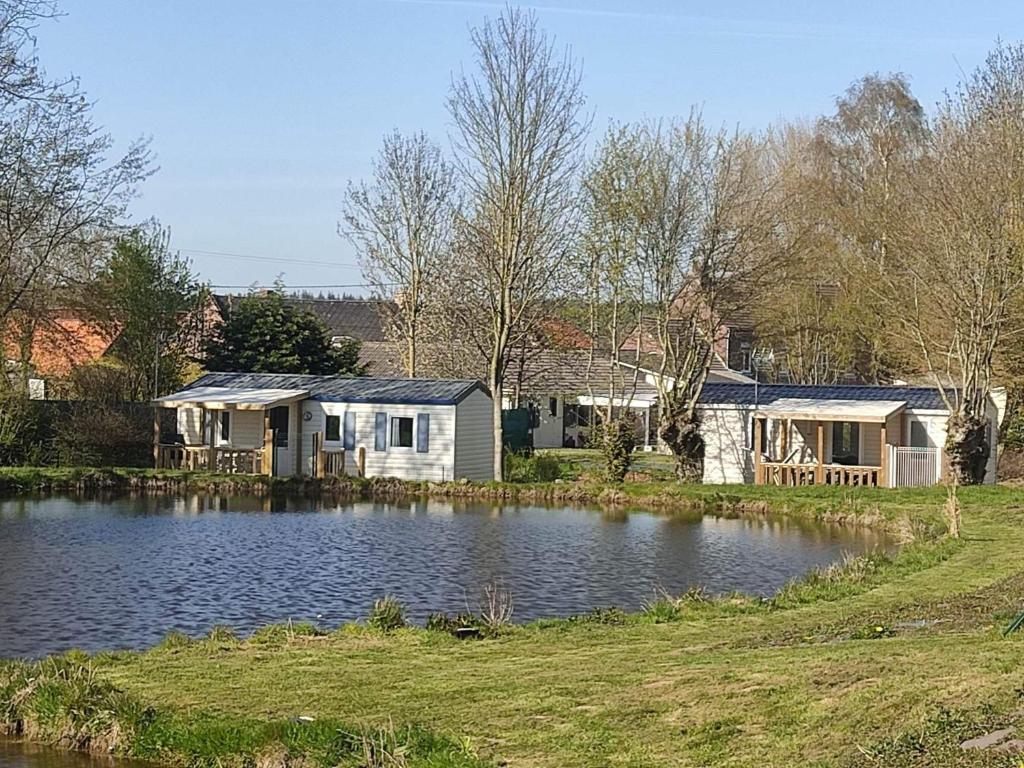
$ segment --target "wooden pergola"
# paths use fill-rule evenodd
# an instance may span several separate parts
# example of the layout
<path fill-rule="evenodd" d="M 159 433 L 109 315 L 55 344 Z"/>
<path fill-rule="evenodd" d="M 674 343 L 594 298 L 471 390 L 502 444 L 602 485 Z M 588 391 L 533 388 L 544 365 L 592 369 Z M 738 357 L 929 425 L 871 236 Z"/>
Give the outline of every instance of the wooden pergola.
<path fill-rule="evenodd" d="M 842 485 L 886 487 L 889 483 L 887 462 L 889 446 L 906 405 L 905 401 L 888 400 L 866 401 L 786 398 L 758 407 L 754 414 L 754 463 L 755 485 Z M 826 444 L 825 427 L 837 422 L 879 425 L 879 465 L 843 464 L 825 461 Z M 789 441 L 794 421 L 814 424 L 814 463 L 789 461 L 791 447 Z M 779 459 L 765 461 L 761 448 L 764 436 L 763 429 L 771 420 L 782 424 L 779 434 Z M 766 452 L 770 455 L 775 445 L 769 444 Z"/>

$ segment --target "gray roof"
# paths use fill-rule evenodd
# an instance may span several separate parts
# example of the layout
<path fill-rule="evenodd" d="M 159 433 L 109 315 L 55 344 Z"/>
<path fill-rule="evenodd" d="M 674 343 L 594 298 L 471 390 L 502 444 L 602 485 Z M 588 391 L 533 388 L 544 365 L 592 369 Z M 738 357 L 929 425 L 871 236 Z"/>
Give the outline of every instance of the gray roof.
<path fill-rule="evenodd" d="M 234 389 L 265 389 L 304 390 L 310 392 L 310 399 L 326 402 L 339 402 L 396 404 L 455 405 L 476 389 L 487 391 L 479 381 L 469 380 L 403 379 L 256 373 L 233 373 L 216 372 L 206 374 L 187 386 L 185 390 L 197 387 L 222 387 Z"/>
<path fill-rule="evenodd" d="M 782 398 L 805 398 L 829 400 L 880 401 L 905 400 L 909 409 L 934 410 L 948 410 L 938 389 L 931 387 L 916 387 L 861 385 L 819 385 L 761 384 L 756 387 L 756 401 L 754 384 L 735 383 L 707 383 L 703 389 L 700 400 L 701 405 L 742 405 L 769 404 Z"/>

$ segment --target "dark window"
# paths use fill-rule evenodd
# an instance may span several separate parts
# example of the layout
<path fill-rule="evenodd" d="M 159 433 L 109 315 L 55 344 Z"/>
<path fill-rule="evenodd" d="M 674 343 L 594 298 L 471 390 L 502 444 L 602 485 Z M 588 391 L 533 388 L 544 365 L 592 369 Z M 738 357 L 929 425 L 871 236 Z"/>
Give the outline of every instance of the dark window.
<path fill-rule="evenodd" d="M 930 444 L 925 426 L 922 422 L 914 421 L 910 421 L 910 447 L 927 448 Z"/>
<path fill-rule="evenodd" d="M 326 418 L 326 440 L 336 442 L 341 440 L 341 417 L 337 415 L 328 415 Z"/>
<path fill-rule="evenodd" d="M 564 409 L 564 425 L 568 428 L 576 427 L 579 421 L 578 412 L 579 407 L 577 404 L 567 403 Z"/>
<path fill-rule="evenodd" d="M 288 444 L 289 418 L 289 406 L 281 406 L 270 409 L 269 416 L 270 427 L 274 435 L 274 445 L 278 447 L 287 448 Z"/>
<path fill-rule="evenodd" d="M 832 433 L 832 462 L 836 464 L 849 465 L 858 465 L 860 460 L 859 453 L 859 424 L 855 422 L 833 422 Z"/>
<path fill-rule="evenodd" d="M 230 440 L 230 411 L 221 411 L 219 416 L 220 426 L 220 441 L 227 444 Z"/>
<path fill-rule="evenodd" d="M 558 413 L 558 399 L 553 397 L 549 399 L 549 414 L 553 417 L 557 417 Z"/>
<path fill-rule="evenodd" d="M 392 417 L 391 422 L 391 446 L 396 447 L 410 448 L 413 447 L 413 418 L 409 417 Z"/>

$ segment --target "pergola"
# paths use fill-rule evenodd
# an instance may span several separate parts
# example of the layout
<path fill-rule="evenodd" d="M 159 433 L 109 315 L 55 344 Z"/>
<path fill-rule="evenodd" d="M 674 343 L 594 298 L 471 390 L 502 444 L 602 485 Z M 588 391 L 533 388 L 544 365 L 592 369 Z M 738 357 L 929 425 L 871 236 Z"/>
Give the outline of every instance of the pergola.
<path fill-rule="evenodd" d="M 783 398 L 755 408 L 754 418 L 754 467 L 756 484 L 798 485 L 822 484 L 887 486 L 888 427 L 890 420 L 902 413 L 908 403 L 898 400 L 854 400 L 799 398 Z M 834 422 L 874 423 L 880 426 L 880 464 L 876 466 L 825 463 L 825 425 Z M 787 461 L 790 448 L 788 441 L 793 421 L 802 421 L 816 424 L 815 463 Z M 769 419 L 784 425 L 780 431 L 779 460 L 763 461 L 761 449 L 763 430 Z"/>

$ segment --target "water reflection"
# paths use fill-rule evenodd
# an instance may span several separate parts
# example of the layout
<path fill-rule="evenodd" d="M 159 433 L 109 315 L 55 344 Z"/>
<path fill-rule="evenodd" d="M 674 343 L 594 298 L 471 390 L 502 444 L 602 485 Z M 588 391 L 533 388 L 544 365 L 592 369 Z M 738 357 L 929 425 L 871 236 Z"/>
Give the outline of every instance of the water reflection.
<path fill-rule="evenodd" d="M 634 611 L 660 587 L 676 594 L 699 584 L 713 592 L 742 591 L 767 595 L 801 572 L 837 559 L 845 551 L 859 551 L 885 543 L 869 532 L 781 519 L 722 518 L 697 514 L 661 515 L 435 501 L 335 504 L 306 500 L 216 496 L 186 496 L 77 500 L 62 497 L 0 501 L 0 656 L 35 656 L 77 647 L 89 650 L 149 646 L 173 628 L 196 636 L 223 622 L 244 632 L 269 622 L 312 620 L 329 627 L 364 616 L 373 599 L 390 592 L 406 602 L 412 618 L 421 622 L 429 611 L 476 609 L 483 584 L 498 579 L 514 593 L 516 621 L 577 613 L 610 604 Z"/>
<path fill-rule="evenodd" d="M 0 738 L 0 766 L 7 768 L 142 768 L 142 764 L 133 761 L 115 760 L 104 757 L 92 757 L 77 753 L 53 750 L 33 745 L 6 741 Z"/>

